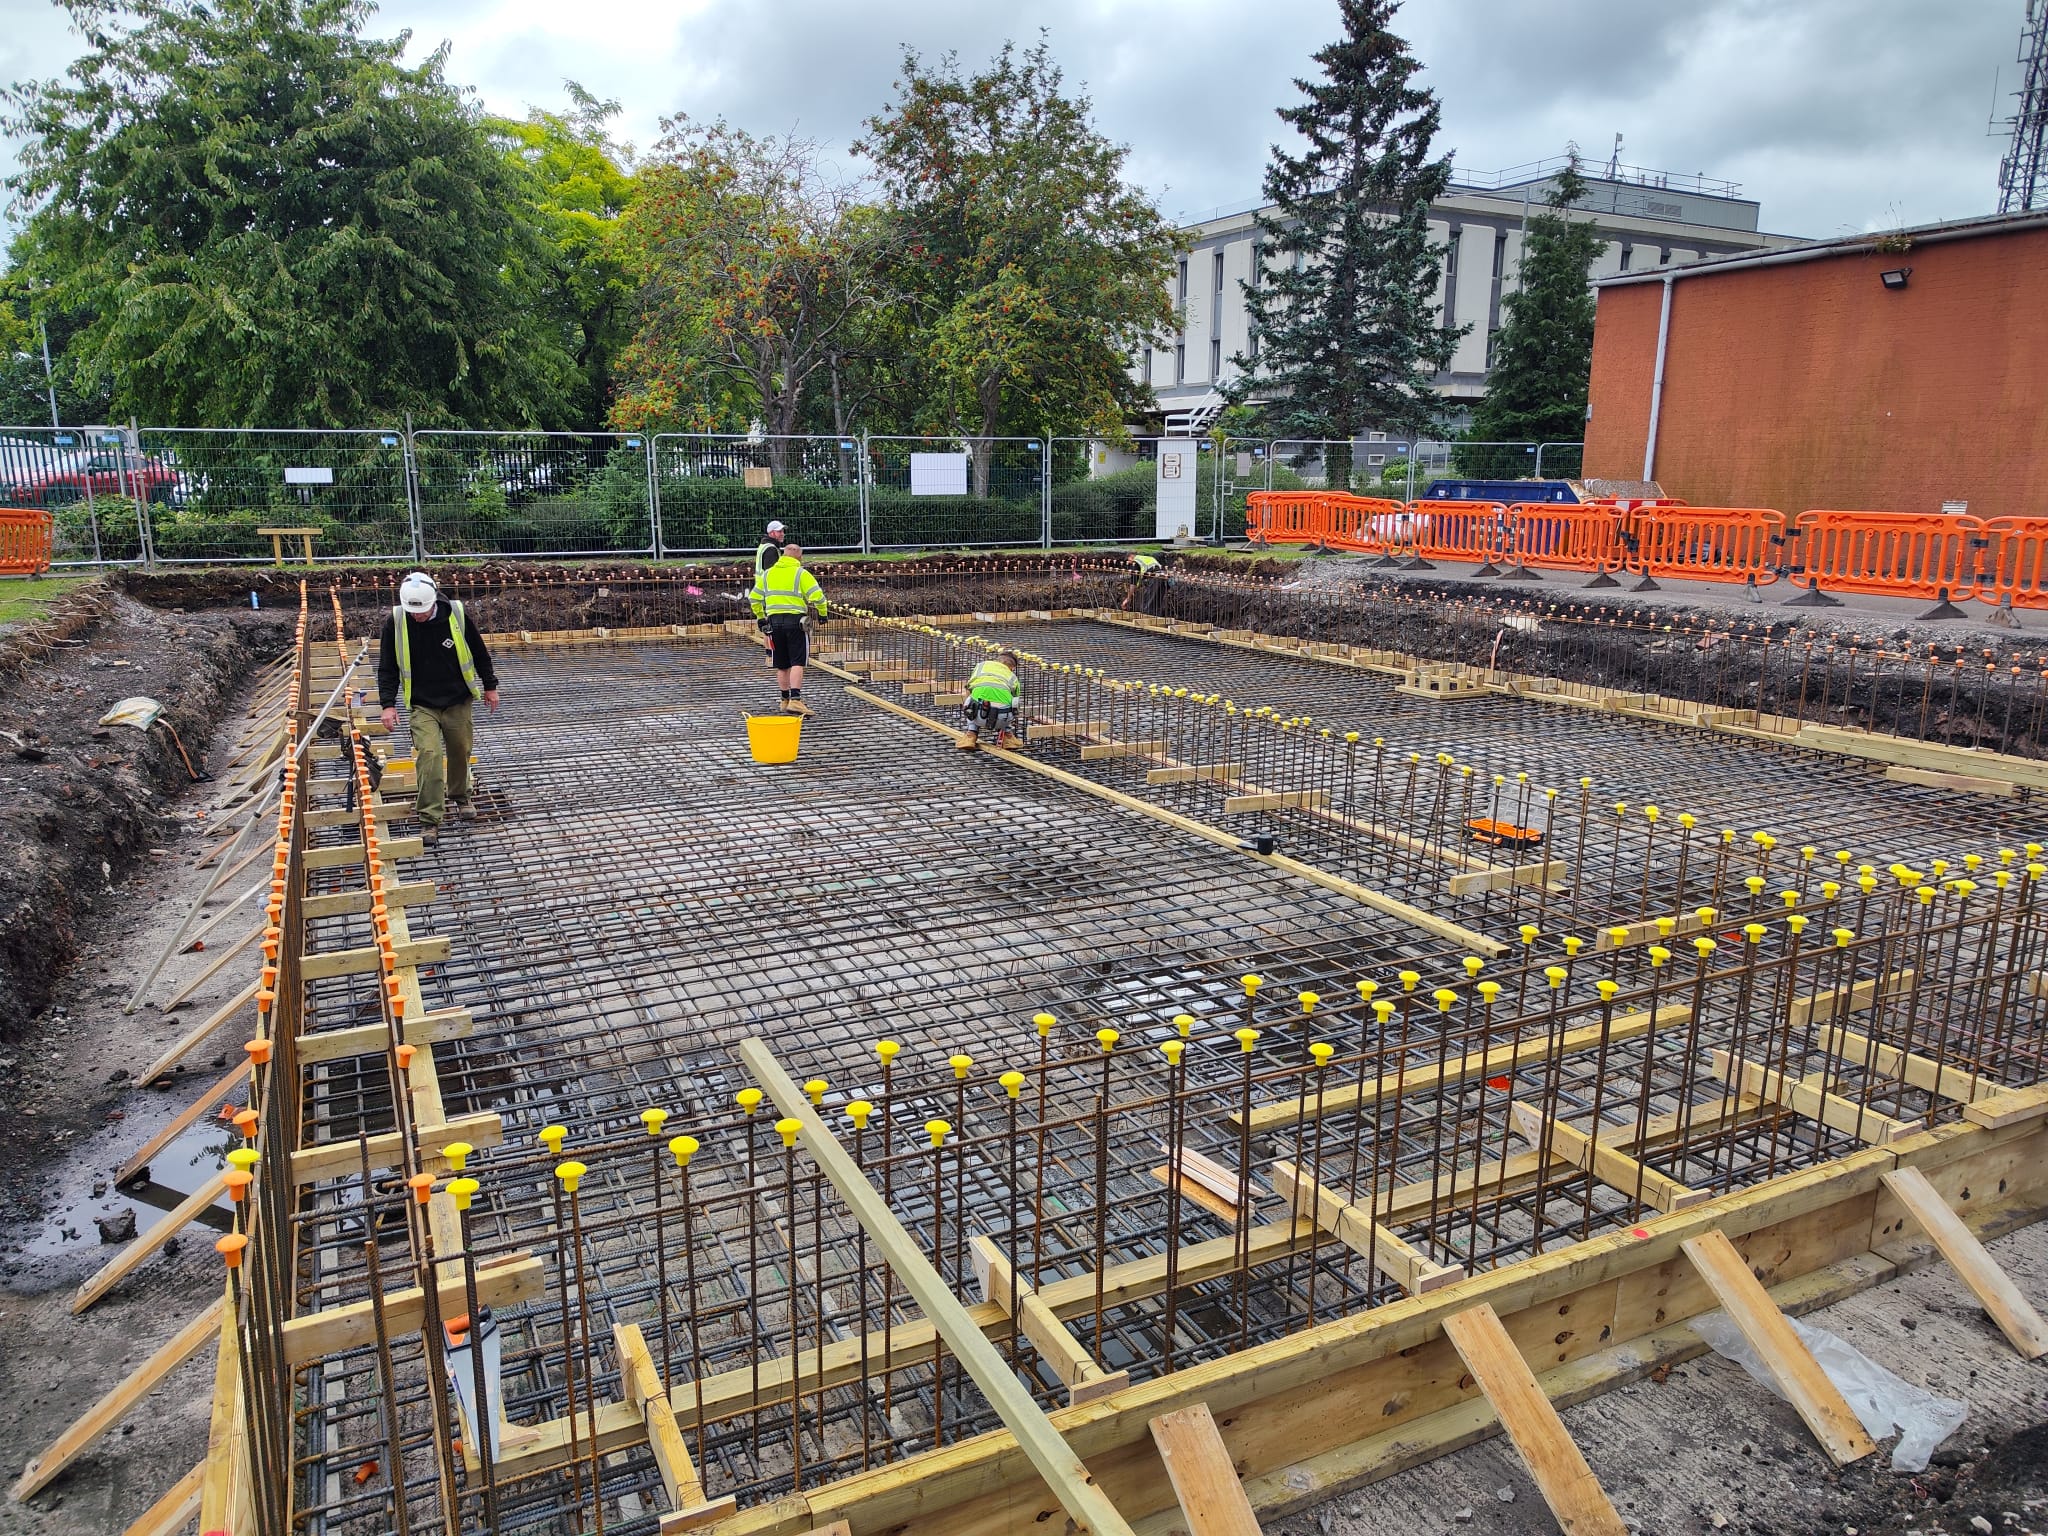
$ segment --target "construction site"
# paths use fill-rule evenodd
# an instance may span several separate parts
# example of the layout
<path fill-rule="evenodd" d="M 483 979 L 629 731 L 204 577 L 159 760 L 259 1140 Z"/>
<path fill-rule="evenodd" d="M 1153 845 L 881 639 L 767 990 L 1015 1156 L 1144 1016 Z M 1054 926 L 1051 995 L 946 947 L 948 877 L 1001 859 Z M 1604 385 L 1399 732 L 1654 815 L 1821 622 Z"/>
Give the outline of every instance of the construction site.
<path fill-rule="evenodd" d="M 490 644 L 505 696 L 477 720 L 474 817 L 429 842 L 416 818 L 414 742 L 379 719 L 376 639 L 398 570 L 130 574 L 71 637 L 9 655 L 17 691 L 102 650 L 121 628 L 238 648 L 210 664 L 186 772 L 146 728 L 177 837 L 79 920 L 82 996 L 51 957 L 14 944 L 10 1046 L 114 1117 L 58 1143 L 34 1118 L 27 1237 L 8 1274 L 45 1277 L 2 1313 L 19 1458 L 1 1530 L 1019 1536 L 1475 1529 L 1890 1531 L 1889 1436 L 1968 1396 L 2002 1437 L 2048 1420 L 2048 660 L 2028 632 L 1924 631 L 1878 606 L 1802 620 L 1691 605 L 1682 595 L 1545 594 L 1433 582 L 1362 560 L 1185 556 L 1154 584 L 1118 555 L 1029 554 L 819 564 L 831 616 L 812 627 L 811 712 L 788 763 L 750 753 L 748 721 L 776 708 L 742 563 L 611 569 L 476 567 L 441 574 Z M 987 656 L 1014 654 L 1018 740 L 963 733 L 966 678 Z M 1576 1416 L 1637 1389 L 1691 1405 L 1627 1454 Z M 1804 1330 L 1862 1297 L 1928 1318 L 1883 1348 Z M 1789 1494 L 1677 1446 L 1770 1435 Z M 1445 1467 L 1481 1466 L 1482 1509 L 1396 1500 Z M 144 1229 L 112 1249 L 60 1238 L 125 1203 Z M 124 1467 L 124 1425 L 164 1475 Z"/>

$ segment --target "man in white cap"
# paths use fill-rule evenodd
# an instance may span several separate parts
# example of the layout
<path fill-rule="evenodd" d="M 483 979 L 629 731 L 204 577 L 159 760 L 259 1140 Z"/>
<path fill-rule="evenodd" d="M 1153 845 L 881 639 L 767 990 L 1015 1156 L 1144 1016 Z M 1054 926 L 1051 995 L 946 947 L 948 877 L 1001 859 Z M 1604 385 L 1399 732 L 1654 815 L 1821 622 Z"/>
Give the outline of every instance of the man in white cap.
<path fill-rule="evenodd" d="M 787 543 L 787 533 L 784 525 L 779 519 L 768 522 L 762 543 L 757 546 L 755 557 L 755 586 L 759 586 L 764 572 L 776 563 Z M 758 626 L 762 633 L 769 666 L 775 666 L 774 644 L 766 621 L 760 621 Z"/>
<path fill-rule="evenodd" d="M 395 730 L 399 704 L 407 709 L 417 765 L 417 812 L 425 845 L 435 845 L 450 804 L 460 820 L 472 817 L 470 774 L 473 700 L 481 698 L 493 712 L 499 706 L 498 680 L 482 635 L 468 628 L 462 602 L 442 600 L 431 576 L 415 571 L 400 584 L 399 601 L 387 617 L 380 638 L 378 681 L 383 724 Z"/>

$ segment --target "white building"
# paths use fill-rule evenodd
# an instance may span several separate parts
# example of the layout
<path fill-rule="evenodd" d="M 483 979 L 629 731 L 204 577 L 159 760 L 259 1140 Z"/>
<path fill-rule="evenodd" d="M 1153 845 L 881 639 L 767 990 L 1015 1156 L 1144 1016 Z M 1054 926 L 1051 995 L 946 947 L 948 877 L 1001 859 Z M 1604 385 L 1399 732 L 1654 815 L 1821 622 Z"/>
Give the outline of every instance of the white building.
<path fill-rule="evenodd" d="M 1560 157 L 1489 175 L 1454 171 L 1452 185 L 1432 208 L 1429 228 L 1440 253 L 1437 305 L 1447 327 L 1471 325 L 1434 387 L 1452 404 L 1453 427 L 1483 394 L 1505 296 L 1515 292 L 1523 234 L 1566 162 Z M 1243 284 L 1252 277 L 1260 238 L 1256 203 L 1207 212 L 1182 227 L 1193 248 L 1179 263 L 1175 295 L 1181 320 L 1180 333 L 1165 347 L 1147 347 L 1133 365 L 1136 377 L 1151 384 L 1170 434 L 1201 433 L 1224 405 L 1216 386 L 1236 376 L 1231 358 L 1248 353 L 1250 340 Z M 1572 216 L 1591 220 L 1607 242 L 1591 271 L 1593 278 L 1799 243 L 1799 238 L 1759 232 L 1759 203 L 1738 197 L 1735 183 L 1611 164 L 1581 169 L 1590 189 Z"/>

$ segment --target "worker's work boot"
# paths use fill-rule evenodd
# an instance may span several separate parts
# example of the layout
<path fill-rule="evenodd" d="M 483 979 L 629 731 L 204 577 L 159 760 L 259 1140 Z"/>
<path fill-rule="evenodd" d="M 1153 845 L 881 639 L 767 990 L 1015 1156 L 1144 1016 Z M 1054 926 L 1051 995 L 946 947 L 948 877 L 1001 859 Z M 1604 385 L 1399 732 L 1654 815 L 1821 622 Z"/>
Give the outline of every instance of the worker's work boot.
<path fill-rule="evenodd" d="M 450 801 L 449 814 L 451 819 L 468 822 L 477 819 L 473 799 Z"/>
<path fill-rule="evenodd" d="M 808 718 L 815 713 L 803 699 L 793 698 L 783 703 L 785 712 Z"/>
<path fill-rule="evenodd" d="M 420 835 L 423 847 L 430 849 L 437 847 L 440 838 L 440 826 L 436 824 L 422 824 Z"/>

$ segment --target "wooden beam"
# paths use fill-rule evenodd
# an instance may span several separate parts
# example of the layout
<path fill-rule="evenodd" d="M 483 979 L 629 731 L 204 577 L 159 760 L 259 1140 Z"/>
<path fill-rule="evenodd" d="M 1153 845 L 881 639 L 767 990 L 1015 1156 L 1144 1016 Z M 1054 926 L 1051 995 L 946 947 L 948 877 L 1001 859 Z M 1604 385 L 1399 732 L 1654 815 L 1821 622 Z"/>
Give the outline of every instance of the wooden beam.
<path fill-rule="evenodd" d="M 1838 987 L 1794 1000 L 1787 1010 L 1787 1022 L 1796 1028 L 1815 1022 L 1826 1022 L 1844 1011 L 1851 1013 L 1867 1010 L 1882 996 L 1891 996 L 1910 986 L 1916 978 L 1916 971 L 1907 968 L 1879 977 L 1871 977 L 1855 983 L 1848 989 L 1849 997 L 1845 1011 L 1839 1002 L 1843 988 Z"/>
<path fill-rule="evenodd" d="M 1069 1404 L 1090 1400 L 1129 1383 L 1128 1371 L 1109 1372 L 1086 1350 L 1028 1282 L 1014 1275 L 1011 1263 L 990 1238 L 977 1234 L 972 1240 L 977 1274 L 981 1277 L 984 1302 L 1007 1309 L 1013 1284 L 1018 1302 L 1016 1324 L 1069 1391 Z"/>
<path fill-rule="evenodd" d="M 1145 781 L 1150 786 L 1178 784 L 1202 781 L 1235 781 L 1242 773 L 1242 764 L 1226 762 L 1204 764 L 1185 764 L 1148 770 Z"/>
<path fill-rule="evenodd" d="M 239 937 L 223 947 L 205 966 L 159 1007 L 159 1012 L 168 1016 L 260 936 L 264 930 L 265 924 L 259 921 Z"/>
<path fill-rule="evenodd" d="M 1035 740 L 1098 736 L 1107 731 L 1108 721 L 1083 721 L 1066 723 L 1030 723 L 1025 727 L 1026 740 Z"/>
<path fill-rule="evenodd" d="M 261 978 L 250 982 L 246 988 L 181 1037 L 136 1079 L 140 1085 L 147 1086 L 167 1074 L 182 1059 L 243 1008 L 254 1002 Z"/>
<path fill-rule="evenodd" d="M 117 1188 L 135 1178 L 155 1155 L 247 1078 L 252 1069 L 251 1059 L 245 1053 L 240 1061 L 125 1160 L 116 1173 L 113 1182 Z"/>
<path fill-rule="evenodd" d="M 1978 1101 L 2002 1090 L 2003 1085 L 1963 1068 L 1876 1042 L 1868 1037 L 1831 1025 L 1818 1031 L 1818 1048 L 1876 1075 L 1894 1079 L 1944 1098 L 1965 1103 Z"/>
<path fill-rule="evenodd" d="M 1401 920 L 1433 936 L 1462 946 L 1466 951 L 1497 959 L 1508 950 L 1507 944 L 1282 854 L 1262 854 L 1249 847 L 1239 836 L 1014 751 L 995 750 L 998 759 L 1165 824 L 1342 895 Z M 955 731 L 904 707 L 851 686 L 846 693 L 953 739 Z"/>
<path fill-rule="evenodd" d="M 201 1510 L 201 1491 L 205 1464 L 195 1466 L 124 1530 L 121 1536 L 172 1536 L 188 1527 Z"/>
<path fill-rule="evenodd" d="M 280 1335 L 286 1365 L 302 1365 L 341 1351 L 374 1342 L 377 1336 L 371 1301 L 366 1299 L 305 1313 L 285 1320 Z M 509 1254 L 480 1261 L 476 1271 L 478 1305 L 499 1308 L 537 1299 L 545 1294 L 545 1267 L 541 1260 L 524 1254 Z M 385 1328 L 387 1337 L 394 1338 L 419 1330 L 423 1312 L 422 1293 L 417 1286 L 385 1293 Z M 443 1317 L 465 1314 L 468 1306 L 462 1276 L 444 1271 L 437 1278 Z"/>
<path fill-rule="evenodd" d="M 200 1530 L 207 1536 L 251 1536 L 255 1528 L 247 1454 L 238 1332 L 232 1310 L 224 1307 L 217 1336 L 219 1344 L 207 1442 L 200 1492 Z"/>
<path fill-rule="evenodd" d="M 2048 1085 L 2038 1085 L 2030 1088 L 2006 1089 L 1964 1107 L 1963 1114 L 1966 1120 L 1988 1129 L 1999 1129 L 2028 1120 L 2048 1116 Z"/>
<path fill-rule="evenodd" d="M 2048 1326 L 1918 1167 L 1906 1166 L 1883 1175 L 1882 1182 L 1926 1232 L 1966 1286 L 2024 1359 L 2048 1357 Z"/>
<path fill-rule="evenodd" d="M 1875 1446 L 1850 1408 L 1725 1233 L 1717 1229 L 1686 1240 L 1680 1246 L 1736 1327 L 1741 1331 L 1775 1383 L 1837 1464 L 1845 1465 L 1874 1453 Z"/>
<path fill-rule="evenodd" d="M 497 1113 L 486 1111 L 463 1115 L 444 1122 L 415 1126 L 415 1138 L 423 1163 L 423 1171 L 436 1171 L 442 1149 L 451 1142 L 464 1141 L 479 1149 L 503 1144 L 503 1121 Z M 292 1175 L 299 1185 L 358 1175 L 362 1168 L 362 1148 L 355 1139 L 318 1144 L 292 1154 Z M 372 1172 L 400 1165 L 403 1156 L 398 1133 L 389 1132 L 367 1137 L 369 1167 Z"/>
<path fill-rule="evenodd" d="M 1471 1052 L 1442 1064 L 1422 1064 L 1360 1084 L 1331 1089 L 1304 1100 L 1288 1100 L 1253 1108 L 1249 1126 L 1254 1133 L 1294 1123 L 1297 1115 L 1337 1114 L 1383 1099 L 1391 1099 L 1404 1092 L 1425 1094 L 1478 1077 L 1511 1075 L 1521 1067 L 1548 1059 L 1548 1040 L 1542 1036 L 1531 1036 L 1478 1052 Z M 1611 1043 L 1632 1039 L 1651 1032 L 1651 1017 L 1646 1011 L 1613 1017 L 1604 1035 Z M 1594 1024 L 1567 1030 L 1559 1038 L 1559 1054 L 1567 1055 L 1597 1047 L 1603 1037 L 1603 1026 Z M 1689 1005 L 1675 1004 L 1659 1007 L 1656 1018 L 1659 1030 L 1689 1022 Z"/>
<path fill-rule="evenodd" d="M 372 908 L 372 895 L 367 889 L 304 896 L 301 906 L 303 915 L 307 920 L 369 912 Z M 385 891 L 386 907 L 397 908 L 428 903 L 435 899 L 439 887 L 432 881 L 388 882 Z"/>
<path fill-rule="evenodd" d="M 209 1342 L 218 1342 L 224 1302 L 218 1298 L 68 1427 L 41 1453 L 30 1460 L 8 1495 L 13 1502 L 25 1501 L 54 1479 L 99 1436 L 127 1415 L 155 1386 Z"/>
<path fill-rule="evenodd" d="M 1466 872 L 1451 876 L 1446 887 L 1452 897 L 1461 897 L 1503 889 L 1543 886 L 1563 879 L 1569 872 L 1569 862 L 1562 860 L 1547 860 L 1541 862 Z"/>
<path fill-rule="evenodd" d="M 626 1404 L 640 1411 L 671 1509 L 662 1515 L 660 1530 L 666 1536 L 711 1524 L 736 1512 L 736 1498 L 730 1494 L 715 1502 L 707 1501 L 701 1479 L 694 1467 L 640 1326 L 622 1323 L 614 1329 Z"/>
<path fill-rule="evenodd" d="M 1131 1536 L 1129 1527 L 999 1353 L 973 1321 L 884 1201 L 762 1041 L 749 1037 L 737 1046 L 742 1061 L 786 1116 L 803 1122 L 802 1143 L 929 1319 L 1074 1522 L 1095 1536 Z"/>
<path fill-rule="evenodd" d="M 1574 1166 L 1616 1190 L 1636 1199 L 1639 1189 L 1641 1199 L 1659 1211 L 1683 1210 L 1711 1199 L 1714 1192 L 1687 1187 L 1607 1143 L 1545 1115 L 1534 1106 L 1514 1100 L 1508 1105 L 1522 1136 L 1539 1148 L 1543 1146 L 1546 1122 L 1549 1129 L 1549 1144 L 1553 1157 Z"/>
<path fill-rule="evenodd" d="M 1443 1330 L 1492 1407 L 1565 1536 L 1627 1536 L 1627 1529 L 1491 1305 L 1482 1304 L 1444 1319 Z"/>
<path fill-rule="evenodd" d="M 1523 1066 L 1548 1059 L 1548 1042 L 1544 1037 L 1532 1037 L 1452 1060 L 1441 1069 L 1435 1064 L 1419 1065 L 1369 1082 L 1336 1088 L 1302 1100 L 1286 1100 L 1254 1108 L 1250 1122 L 1254 1132 L 1293 1124 L 1298 1114 L 1312 1120 L 1319 1114 L 1337 1114 L 1402 1092 L 1427 1093 L 1476 1077 L 1511 1074 Z M 1613 1017 L 1605 1037 L 1613 1043 L 1648 1034 L 1651 1020 L 1645 1011 Z M 1559 1054 L 1567 1055 L 1597 1047 L 1602 1039 L 1602 1026 L 1595 1024 L 1569 1029 L 1559 1039 Z M 1838 987 L 1795 1000 L 1791 1011 L 1814 1010 L 1831 1013 Z M 1675 1004 L 1658 1008 L 1658 1030 L 1690 1021 L 1689 1005 Z M 1868 1007 L 1875 992 L 1860 984 L 1851 1002 L 1852 1010 Z M 1239 1115 L 1233 1110 L 1229 1117 L 1234 1124 Z M 1911 972 L 1898 972 L 1895 977 L 1910 977 Z"/>
<path fill-rule="evenodd" d="M 1261 1536 L 1261 1530 L 1208 1405 L 1200 1403 L 1152 1418 L 1148 1427 L 1165 1467 L 1190 1536 Z"/>
<path fill-rule="evenodd" d="M 300 963 L 300 975 L 306 981 L 377 972 L 382 968 L 382 954 L 376 946 L 367 946 L 345 950 L 306 954 Z M 452 940 L 448 935 L 394 944 L 395 963 L 400 968 L 445 962 L 449 958 Z"/>
<path fill-rule="evenodd" d="M 380 1023 L 300 1035 L 295 1049 L 301 1066 L 385 1051 L 389 1038 L 388 1026 Z M 457 1008 L 407 1017 L 404 1035 L 405 1042 L 420 1048 L 449 1040 L 467 1038 L 473 1033 L 474 1021 L 470 1010 Z"/>
<path fill-rule="evenodd" d="M 73 1316 L 82 1313 L 179 1233 L 226 1191 L 225 1171 L 211 1176 L 147 1232 L 134 1239 L 113 1259 L 78 1287 L 71 1306 Z"/>
<path fill-rule="evenodd" d="M 1319 808 L 1329 803 L 1329 792 L 1325 790 L 1306 790 L 1302 791 L 1273 792 L 1265 791 L 1226 797 L 1223 808 L 1224 814 L 1237 814 L 1299 808 Z"/>
<path fill-rule="evenodd" d="M 1413 1295 L 1440 1288 L 1464 1277 L 1464 1270 L 1438 1264 L 1387 1227 L 1372 1220 L 1372 1213 L 1301 1173 L 1294 1164 L 1282 1160 L 1272 1165 L 1271 1174 L 1276 1189 L 1296 1213 L 1307 1216 L 1353 1251 L 1369 1259 L 1380 1271 Z"/>
<path fill-rule="evenodd" d="M 1841 727 L 1807 723 L 1798 730 L 1792 741 L 1795 745 L 1877 761 L 2023 785 L 2035 789 L 2048 789 L 2048 764 L 2009 755 L 1864 732 Z"/>
<path fill-rule="evenodd" d="M 1711 1053 L 1711 1073 L 1740 1092 L 1777 1103 L 1875 1146 L 1896 1141 L 1921 1129 L 1923 1121 L 1901 1122 L 1843 1097 L 1824 1091 L 1809 1079 L 1795 1079 L 1751 1061 L 1732 1057 L 1728 1050 L 1716 1048 Z"/>
<path fill-rule="evenodd" d="M 1884 776 L 1889 781 L 1998 798 L 2014 798 L 2020 786 L 2010 780 L 1979 776 L 1894 764 L 1886 768 Z"/>
<path fill-rule="evenodd" d="M 1624 936 L 1616 941 L 1609 927 L 1601 927 L 1595 937 L 1596 952 L 1654 942 L 1658 941 L 1662 932 L 1658 919 L 1651 918 L 1620 926 L 1625 928 Z M 1706 926 L 1695 913 L 1673 914 L 1672 938 L 1700 932 Z"/>

